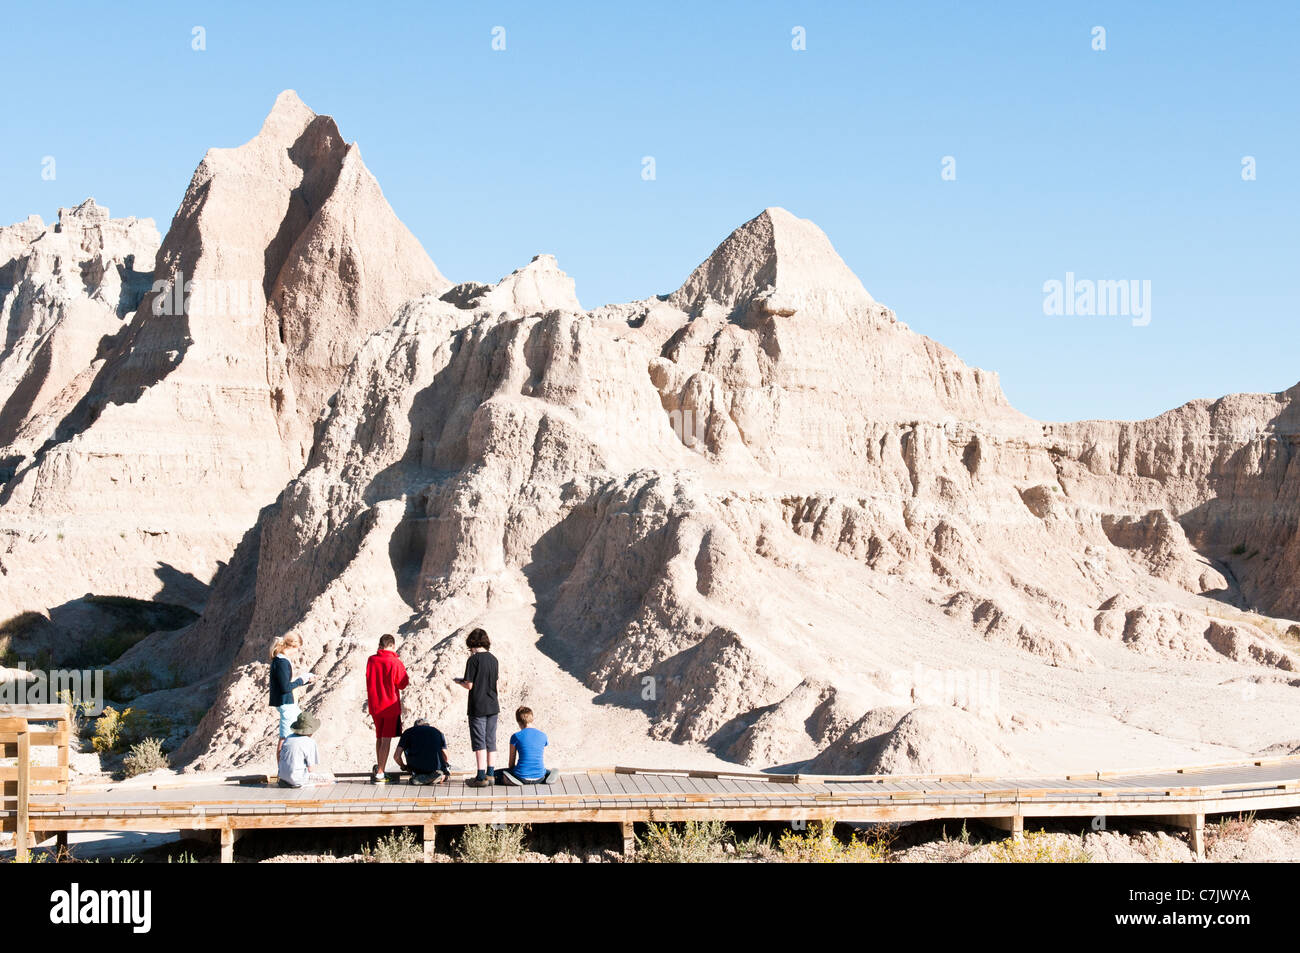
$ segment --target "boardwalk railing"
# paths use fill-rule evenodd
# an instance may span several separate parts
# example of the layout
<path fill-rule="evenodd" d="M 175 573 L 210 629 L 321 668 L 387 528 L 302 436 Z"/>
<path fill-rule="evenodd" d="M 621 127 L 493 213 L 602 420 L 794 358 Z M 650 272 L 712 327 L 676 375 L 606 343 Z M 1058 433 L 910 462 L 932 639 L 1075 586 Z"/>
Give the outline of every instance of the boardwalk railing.
<path fill-rule="evenodd" d="M 30 811 L 32 796 L 67 794 L 69 770 L 70 712 L 66 705 L 0 705 L 0 831 L 15 833 L 16 860 L 27 861 L 31 834 Z M 33 764 L 33 749 L 52 747 L 56 749 L 55 765 Z"/>

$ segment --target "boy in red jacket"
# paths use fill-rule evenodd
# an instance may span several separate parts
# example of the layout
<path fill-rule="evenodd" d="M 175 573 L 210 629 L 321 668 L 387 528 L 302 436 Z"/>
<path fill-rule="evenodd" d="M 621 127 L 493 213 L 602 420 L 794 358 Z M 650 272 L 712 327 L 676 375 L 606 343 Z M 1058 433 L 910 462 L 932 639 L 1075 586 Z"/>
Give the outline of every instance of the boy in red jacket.
<path fill-rule="evenodd" d="M 367 660 L 366 679 L 369 711 L 375 727 L 377 761 L 372 771 L 372 783 L 386 783 L 385 768 L 388 760 L 392 740 L 401 736 L 401 691 L 408 686 L 409 680 L 405 667 L 394 651 L 395 639 L 393 635 L 387 634 L 380 638 L 378 652 Z"/>

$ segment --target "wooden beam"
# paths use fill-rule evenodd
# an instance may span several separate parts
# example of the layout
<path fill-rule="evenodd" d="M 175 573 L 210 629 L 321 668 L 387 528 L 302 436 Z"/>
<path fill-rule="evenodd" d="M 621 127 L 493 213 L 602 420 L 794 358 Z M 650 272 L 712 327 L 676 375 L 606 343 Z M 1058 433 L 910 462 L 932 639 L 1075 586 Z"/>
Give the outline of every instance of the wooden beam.
<path fill-rule="evenodd" d="M 992 817 L 984 818 L 985 822 L 998 829 L 1009 832 L 1014 840 L 1023 839 L 1024 827 L 1024 817 L 1018 814 L 1008 817 Z"/>
<path fill-rule="evenodd" d="M 1205 817 L 1205 812 L 1180 814 L 1156 815 L 1149 819 L 1153 822 L 1182 828 L 1188 831 L 1190 844 L 1192 851 L 1198 860 L 1205 860 L 1205 839 L 1204 835 Z"/>
<path fill-rule="evenodd" d="M 220 824 L 218 828 L 218 834 L 220 849 L 220 864 L 230 864 L 234 862 L 234 845 L 242 832 L 234 827 L 229 818 L 219 818 Z"/>
<path fill-rule="evenodd" d="M 17 862 L 26 862 L 29 858 L 28 840 L 30 819 L 28 805 L 30 790 L 30 749 L 28 733 L 25 729 L 17 735 L 17 754 L 18 762 L 16 767 L 17 795 L 15 845 Z"/>
<path fill-rule="evenodd" d="M 436 861 L 436 842 L 437 824 L 429 822 L 423 825 L 423 859 L 425 863 L 432 863 Z"/>
<path fill-rule="evenodd" d="M 62 721 L 66 722 L 70 720 L 70 713 L 67 704 L 22 705 L 0 704 L 0 719 L 18 718 L 28 721 Z"/>
<path fill-rule="evenodd" d="M 59 782 L 68 780 L 68 766 L 31 766 L 29 761 L 22 762 L 22 751 L 27 750 L 30 759 L 30 746 L 27 733 L 20 736 L 18 757 L 21 763 L 27 763 L 29 773 L 27 777 L 28 781 L 40 781 Z M 18 780 L 19 766 L 0 768 L 0 781 Z"/>
<path fill-rule="evenodd" d="M 622 853 L 625 860 L 630 860 L 634 858 L 636 848 L 635 829 L 633 821 L 622 821 L 620 824 L 622 839 Z"/>

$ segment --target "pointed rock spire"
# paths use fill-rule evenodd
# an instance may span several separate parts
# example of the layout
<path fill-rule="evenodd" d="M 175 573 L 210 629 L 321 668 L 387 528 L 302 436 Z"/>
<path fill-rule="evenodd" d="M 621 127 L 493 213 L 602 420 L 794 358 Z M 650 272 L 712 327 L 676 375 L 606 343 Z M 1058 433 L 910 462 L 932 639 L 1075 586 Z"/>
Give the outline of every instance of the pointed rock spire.
<path fill-rule="evenodd" d="M 672 305 L 694 315 L 710 304 L 734 311 L 743 310 L 760 295 L 769 301 L 765 309 L 770 313 L 795 313 L 801 300 L 813 296 L 834 296 L 848 303 L 868 305 L 875 303 L 860 282 L 835 251 L 826 235 L 813 222 L 798 218 L 783 208 L 770 207 L 732 232 L 668 299 Z"/>

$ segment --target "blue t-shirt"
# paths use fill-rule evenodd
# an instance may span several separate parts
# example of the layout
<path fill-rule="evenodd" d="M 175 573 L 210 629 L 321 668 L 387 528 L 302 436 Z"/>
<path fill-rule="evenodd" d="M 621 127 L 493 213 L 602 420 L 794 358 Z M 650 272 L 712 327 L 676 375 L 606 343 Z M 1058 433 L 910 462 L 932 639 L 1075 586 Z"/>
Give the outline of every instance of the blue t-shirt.
<path fill-rule="evenodd" d="M 513 772 L 515 776 L 525 780 L 541 779 L 546 773 L 543 756 L 543 750 L 548 744 L 547 736 L 543 732 L 528 726 L 510 737 L 510 744 L 516 748 L 517 758 Z"/>

